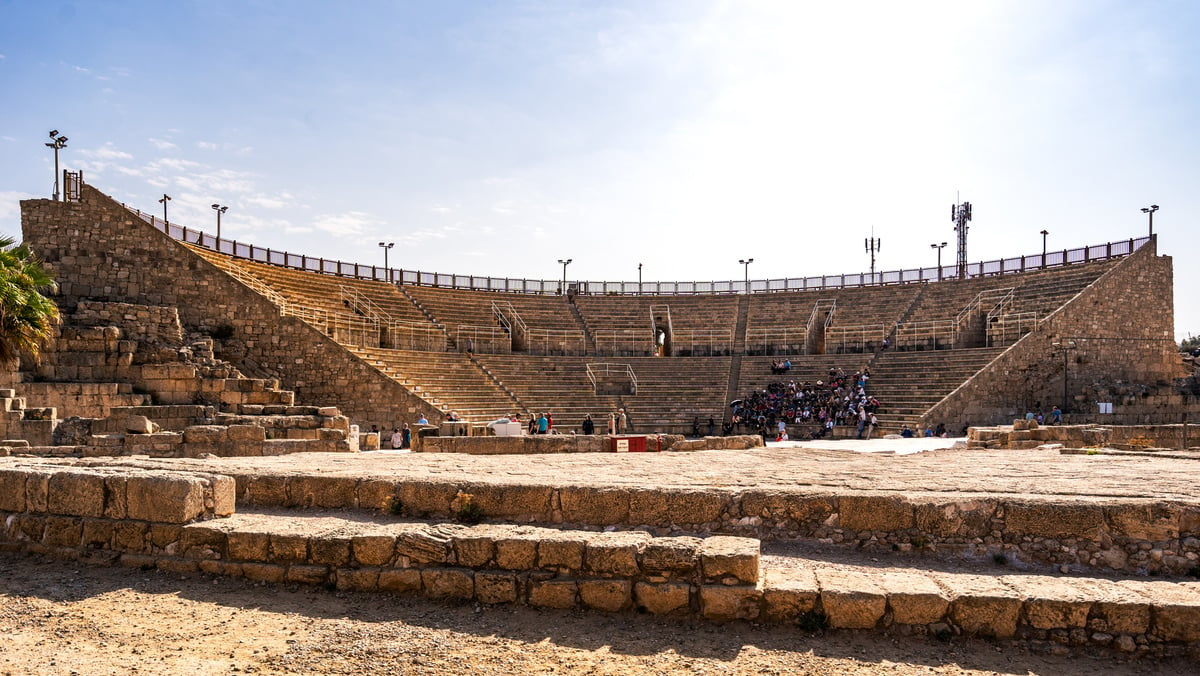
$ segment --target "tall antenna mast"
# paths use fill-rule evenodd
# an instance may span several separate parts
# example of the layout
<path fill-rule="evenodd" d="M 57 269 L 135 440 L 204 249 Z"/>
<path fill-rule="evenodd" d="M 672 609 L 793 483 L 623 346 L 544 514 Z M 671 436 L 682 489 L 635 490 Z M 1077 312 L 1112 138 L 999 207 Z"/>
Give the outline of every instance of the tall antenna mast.
<path fill-rule="evenodd" d="M 972 205 L 968 202 L 963 202 L 952 205 L 951 219 L 955 224 L 954 229 L 957 233 L 957 274 L 959 278 L 967 278 L 967 240 L 968 222 L 972 220 Z M 956 201 L 958 198 L 958 193 L 956 193 Z"/>
<path fill-rule="evenodd" d="M 871 228 L 872 238 L 864 240 L 865 249 L 870 255 L 870 267 L 871 283 L 875 284 L 875 271 L 876 259 L 875 255 L 880 249 L 881 240 L 874 237 L 873 226 Z"/>

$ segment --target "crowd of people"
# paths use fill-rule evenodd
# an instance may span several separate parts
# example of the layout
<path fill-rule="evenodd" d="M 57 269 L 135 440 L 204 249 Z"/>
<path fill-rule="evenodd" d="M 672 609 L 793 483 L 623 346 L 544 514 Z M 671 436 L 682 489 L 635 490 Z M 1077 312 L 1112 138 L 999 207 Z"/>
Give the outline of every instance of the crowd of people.
<path fill-rule="evenodd" d="M 870 376 L 869 369 L 863 369 L 848 377 L 841 368 L 831 368 L 827 380 L 819 380 L 814 383 L 774 382 L 731 403 L 733 409 L 727 433 L 732 430 L 744 432 L 748 430 L 769 437 L 774 430 L 776 440 L 787 436 L 787 425 L 791 424 L 816 426 L 816 430 L 807 435 L 814 439 L 824 437 L 837 425 L 856 425 L 859 438 L 872 433 L 877 423 L 875 415 L 881 404 L 866 391 Z M 777 371 L 774 363 L 771 370 Z"/>

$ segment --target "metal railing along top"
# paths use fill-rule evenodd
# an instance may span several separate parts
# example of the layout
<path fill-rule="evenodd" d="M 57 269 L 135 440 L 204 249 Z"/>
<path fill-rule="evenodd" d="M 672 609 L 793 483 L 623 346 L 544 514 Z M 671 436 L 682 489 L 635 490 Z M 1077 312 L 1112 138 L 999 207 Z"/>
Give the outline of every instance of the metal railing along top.
<path fill-rule="evenodd" d="M 231 256 L 310 272 L 406 285 L 442 287 L 467 290 L 546 295 L 560 295 L 562 279 L 497 278 L 475 275 L 386 268 L 270 249 L 227 239 L 218 239 L 200 230 L 165 222 L 154 215 L 126 206 L 131 212 L 174 239 L 198 244 Z M 738 280 L 637 282 L 621 281 L 571 281 L 580 295 L 679 295 L 765 293 L 818 290 L 958 280 L 957 267 L 935 266 L 891 271 L 755 280 Z M 965 278 L 1002 275 L 1119 258 L 1130 255 L 1150 241 L 1149 236 L 1071 249 L 967 264 Z"/>

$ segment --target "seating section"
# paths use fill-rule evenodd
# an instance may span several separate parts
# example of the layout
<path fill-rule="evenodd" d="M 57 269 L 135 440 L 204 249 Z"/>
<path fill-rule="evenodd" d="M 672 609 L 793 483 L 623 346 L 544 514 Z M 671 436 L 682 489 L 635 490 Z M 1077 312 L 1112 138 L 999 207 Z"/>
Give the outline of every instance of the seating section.
<path fill-rule="evenodd" d="M 397 380 L 444 411 L 481 423 L 508 414 L 553 413 L 558 430 L 578 429 L 587 413 L 603 431 L 609 413 L 624 406 L 636 428 L 638 421 L 659 430 L 687 431 L 695 418 L 727 419 L 727 397 L 781 380 L 813 382 L 827 378 L 829 368 L 871 369 L 870 393 L 882 403 L 880 422 L 886 430 L 917 424 L 919 417 L 1045 318 L 1117 264 L 1120 259 L 1021 273 L 917 284 L 744 295 L 640 296 L 579 295 L 571 298 L 390 284 L 289 269 L 235 258 L 190 244 L 188 248 L 236 277 L 286 310 L 313 323 L 386 375 Z M 615 381 L 597 384 L 588 376 L 588 364 L 614 364 Z M 788 356 L 793 366 L 788 374 L 772 374 L 772 360 Z M 631 369 L 637 391 L 632 390 L 625 369 Z M 893 349 L 881 349 L 884 337 L 891 337 Z M 739 336 L 739 312 L 746 313 Z"/>

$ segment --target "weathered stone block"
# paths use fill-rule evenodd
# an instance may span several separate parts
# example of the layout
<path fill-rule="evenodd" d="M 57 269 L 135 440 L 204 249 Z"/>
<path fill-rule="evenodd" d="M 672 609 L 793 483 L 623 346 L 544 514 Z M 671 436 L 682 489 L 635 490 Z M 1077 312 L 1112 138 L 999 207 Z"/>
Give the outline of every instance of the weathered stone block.
<path fill-rule="evenodd" d="M 1150 604 L 1152 621 L 1150 632 L 1162 640 L 1190 642 L 1200 640 L 1200 588 L 1194 583 L 1175 583 L 1158 581 L 1123 580 L 1115 583 L 1120 587 L 1136 594 L 1139 600 L 1146 599 Z"/>
<path fill-rule="evenodd" d="M 477 571 L 474 576 L 475 594 L 477 600 L 483 603 L 495 604 L 500 603 L 515 603 L 518 599 L 518 581 L 516 573 L 492 571 Z"/>
<path fill-rule="evenodd" d="M 127 511 L 129 518 L 154 522 L 185 523 L 203 515 L 205 510 L 205 486 L 202 480 L 193 476 L 170 473 L 156 473 L 130 477 L 127 486 Z"/>
<path fill-rule="evenodd" d="M 228 555 L 231 560 L 238 561 L 265 561 L 268 557 L 270 542 L 270 534 L 266 532 L 235 531 L 228 533 L 227 540 Z"/>
<path fill-rule="evenodd" d="M 408 513 L 419 516 L 430 514 L 439 515 L 445 515 L 450 513 L 450 504 L 455 498 L 458 491 L 456 487 L 445 483 L 423 482 L 406 482 L 399 485 L 399 496 L 401 501 Z"/>
<path fill-rule="evenodd" d="M 690 584 L 679 582 L 670 582 L 657 584 L 646 582 L 638 582 L 634 587 L 634 597 L 636 605 L 647 612 L 658 615 L 663 615 L 678 612 L 683 612 L 689 609 L 691 588 Z"/>
<path fill-rule="evenodd" d="M 935 536 L 973 538 L 987 536 L 992 529 L 991 521 L 996 509 L 996 503 L 992 500 L 982 499 L 980 500 L 961 500 L 952 502 L 916 505 L 914 511 L 915 522 L 918 530 Z"/>
<path fill-rule="evenodd" d="M 946 575 L 931 572 L 931 576 L 947 591 L 951 599 L 950 618 L 966 635 L 978 635 L 999 638 L 1010 638 L 1015 635 L 1023 599 L 1013 590 L 996 579 L 988 576 L 960 574 L 956 575 Z"/>
<path fill-rule="evenodd" d="M 568 486 L 559 489 L 559 495 L 564 522 L 597 525 L 607 525 L 627 522 L 631 491 L 623 489 Z"/>
<path fill-rule="evenodd" d="M 289 497 L 288 506 L 309 508 L 314 507 L 335 509 L 342 508 L 351 508 L 355 506 L 357 495 L 357 479 L 350 477 L 302 476 L 294 476 L 289 483 Z"/>
<path fill-rule="evenodd" d="M 574 535 L 567 533 L 549 533 L 538 544 L 538 566 L 542 568 L 571 571 L 580 571 L 583 566 L 584 551 L 586 546 L 586 540 L 584 534 Z"/>
<path fill-rule="evenodd" d="M 588 579 L 579 581 L 579 592 L 582 603 L 589 608 L 610 612 L 617 612 L 630 608 L 632 583 L 626 579 L 610 579 L 598 580 Z"/>
<path fill-rule="evenodd" d="M 464 569 L 452 568 L 430 568 L 421 570 L 422 584 L 427 595 L 434 598 L 445 598 L 468 599 L 474 597 L 474 584 L 472 571 Z"/>
<path fill-rule="evenodd" d="M 1098 540 L 1105 526 L 1103 508 L 1098 504 L 1081 503 L 1075 504 L 1064 503 L 1020 502 L 1007 502 L 1005 506 L 1006 531 L 1014 535 L 1056 538 L 1079 538 L 1093 541 Z"/>
<path fill-rule="evenodd" d="M 395 593 L 418 592 L 422 589 L 421 571 L 417 569 L 384 569 L 380 571 L 378 582 L 379 589 Z"/>
<path fill-rule="evenodd" d="M 949 597 L 932 579 L 923 574 L 913 573 L 887 572 L 879 575 L 879 583 L 886 590 L 888 604 L 892 612 L 892 621 L 897 624 L 916 625 L 927 625 L 943 621 L 949 609 Z"/>
<path fill-rule="evenodd" d="M 794 622 L 803 613 L 813 611 L 820 596 L 820 591 L 815 573 L 810 569 L 769 569 L 764 572 L 763 586 L 763 603 L 764 619 L 770 622 L 781 623 Z"/>
<path fill-rule="evenodd" d="M 296 564 L 287 567 L 285 577 L 286 581 L 290 583 L 312 585 L 324 585 L 329 579 L 329 568 L 322 565 L 313 565 Z"/>
<path fill-rule="evenodd" d="M 419 529 L 400 534 L 397 538 L 397 554 L 407 557 L 412 561 L 424 564 L 442 564 L 449 563 L 452 550 L 452 536 L 441 530 L 433 529 Z"/>
<path fill-rule="evenodd" d="M 227 429 L 225 426 L 209 425 L 197 425 L 185 427 L 183 431 L 183 439 L 184 443 L 193 444 L 207 444 L 214 445 L 223 443 L 228 441 Z"/>
<path fill-rule="evenodd" d="M 104 517 L 111 519 L 123 520 L 127 519 L 128 499 L 127 489 L 128 483 L 128 477 L 124 475 L 110 475 L 105 477 L 104 482 L 106 495 Z"/>
<path fill-rule="evenodd" d="M 112 544 L 115 522 L 107 519 L 83 519 L 80 546 L 86 549 L 93 548 L 110 549 Z"/>
<path fill-rule="evenodd" d="M 1104 513 L 1109 525 L 1109 529 L 1112 535 L 1133 540 L 1160 541 L 1178 538 L 1180 534 L 1180 515 L 1178 506 L 1161 503 L 1151 504 L 1130 504 L 1108 505 L 1104 507 Z"/>
<path fill-rule="evenodd" d="M 759 568 L 760 544 L 758 540 L 747 538 L 724 536 L 713 536 L 703 539 L 699 551 L 700 563 L 704 580 L 710 582 L 722 582 L 731 577 L 744 584 L 754 584 L 758 582 Z"/>
<path fill-rule="evenodd" d="M 699 563 L 699 551 L 703 540 L 695 537 L 661 537 L 649 539 L 642 550 L 641 559 L 643 573 L 647 574 L 688 575 L 695 572 Z"/>
<path fill-rule="evenodd" d="M 742 586 L 704 585 L 699 591 L 700 613 L 706 618 L 719 621 L 757 619 L 761 611 L 762 591 L 755 586 L 746 585 Z"/>
<path fill-rule="evenodd" d="M 496 548 L 493 538 L 499 529 L 492 528 L 487 526 L 479 526 L 465 530 L 463 534 L 455 539 L 453 543 L 458 565 L 470 568 L 484 568 L 494 559 Z"/>
<path fill-rule="evenodd" d="M 310 551 L 309 558 L 311 563 L 334 567 L 343 567 L 349 564 L 351 557 L 351 541 L 348 537 L 323 536 L 311 538 L 308 542 Z"/>
<path fill-rule="evenodd" d="M 339 590 L 366 591 L 374 591 L 379 588 L 380 568 L 338 568 L 336 585 Z"/>
<path fill-rule="evenodd" d="M 82 519 L 78 517 L 52 515 L 45 518 L 41 543 L 51 547 L 79 548 L 82 534 Z"/>
<path fill-rule="evenodd" d="M 48 512 L 53 514 L 94 517 L 104 516 L 104 479 L 102 475 L 90 473 L 64 471 L 55 473 L 49 478 L 48 493 Z"/>
<path fill-rule="evenodd" d="M 578 589 L 575 580 L 555 579 L 531 581 L 529 592 L 529 604 L 536 607 L 567 609 L 575 607 Z"/>
<path fill-rule="evenodd" d="M 396 551 L 396 539 L 393 535 L 359 535 L 351 538 L 351 546 L 354 559 L 360 564 L 366 566 L 385 566 L 391 563 Z"/>
<path fill-rule="evenodd" d="M 817 571 L 817 577 L 821 590 L 821 602 L 831 627 L 853 629 L 873 629 L 886 613 L 887 591 L 875 582 L 872 576 L 854 571 L 826 569 Z"/>
<path fill-rule="evenodd" d="M 586 569 L 594 574 L 627 577 L 639 574 L 638 556 L 641 549 L 652 536 L 643 532 L 613 532 L 596 534 L 588 538 L 585 555 Z"/>
<path fill-rule="evenodd" d="M 537 567 L 537 559 L 538 535 L 534 533 L 522 533 L 510 531 L 507 535 L 499 537 L 495 542 L 496 551 L 495 556 L 496 565 L 501 568 L 511 570 L 529 570 Z"/>
<path fill-rule="evenodd" d="M 16 469 L 2 469 L 0 473 L 0 511 L 11 512 L 24 512 L 26 508 L 26 491 L 25 487 L 26 472 Z"/>
<path fill-rule="evenodd" d="M 544 518 L 550 514 L 553 489 L 548 486 L 498 485 L 483 484 L 472 486 L 469 491 L 473 496 L 473 503 L 479 506 L 483 513 L 490 517 L 516 519 L 535 517 Z"/>
<path fill-rule="evenodd" d="M 1024 600 L 1024 613 L 1026 622 L 1034 628 L 1043 630 L 1080 628 L 1085 627 L 1092 604 L 1088 594 L 1074 584 L 1074 581 L 1043 576 L 1026 576 L 1010 575 L 1001 577 L 1000 581 L 1014 589 Z"/>
<path fill-rule="evenodd" d="M 844 495 L 839 497 L 838 505 L 840 512 L 839 524 L 843 528 L 855 531 L 892 531 L 905 530 L 915 526 L 914 506 L 902 498 L 891 496 Z"/>
<path fill-rule="evenodd" d="M 241 564 L 242 574 L 249 580 L 276 584 L 283 582 L 286 578 L 286 567 L 281 565 L 249 562 L 246 562 Z"/>

